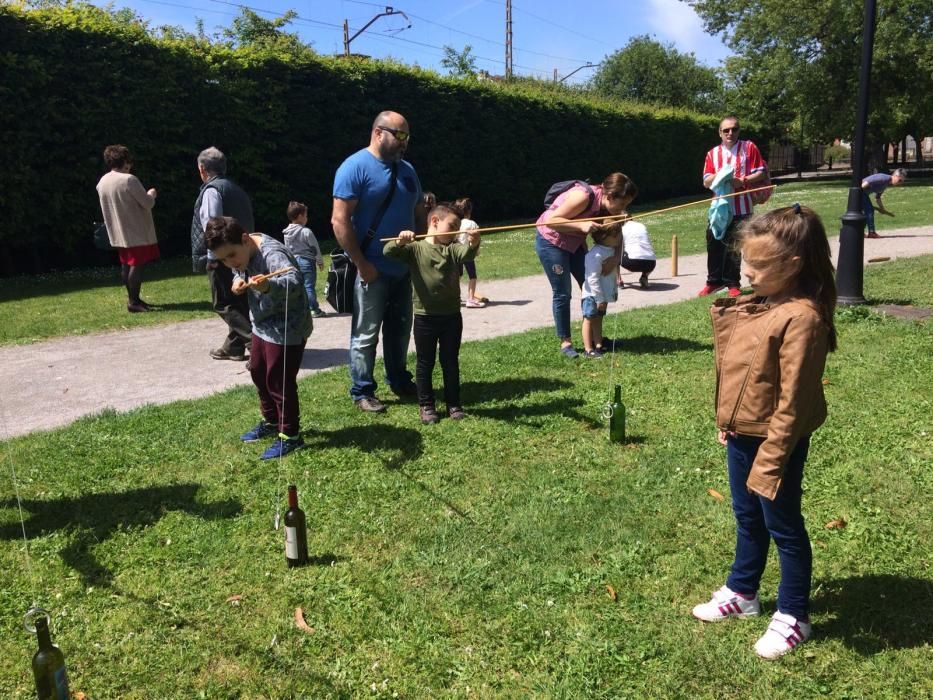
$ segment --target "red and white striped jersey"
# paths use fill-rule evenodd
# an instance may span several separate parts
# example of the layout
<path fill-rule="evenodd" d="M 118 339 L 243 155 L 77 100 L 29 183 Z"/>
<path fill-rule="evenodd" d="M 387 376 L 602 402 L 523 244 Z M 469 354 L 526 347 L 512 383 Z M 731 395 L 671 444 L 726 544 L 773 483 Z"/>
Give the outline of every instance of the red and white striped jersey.
<path fill-rule="evenodd" d="M 759 151 L 753 142 L 746 140 L 739 140 L 732 151 L 721 144 L 710 150 L 706 155 L 703 173 L 704 178 L 708 175 L 715 175 L 724 165 L 733 165 L 735 177 L 748 177 L 755 173 L 765 170 L 766 164 Z M 752 213 L 753 206 L 752 195 L 746 194 L 730 198 L 735 216 L 746 216 Z M 737 193 L 746 189 L 754 189 L 759 185 L 753 184 L 736 188 Z"/>

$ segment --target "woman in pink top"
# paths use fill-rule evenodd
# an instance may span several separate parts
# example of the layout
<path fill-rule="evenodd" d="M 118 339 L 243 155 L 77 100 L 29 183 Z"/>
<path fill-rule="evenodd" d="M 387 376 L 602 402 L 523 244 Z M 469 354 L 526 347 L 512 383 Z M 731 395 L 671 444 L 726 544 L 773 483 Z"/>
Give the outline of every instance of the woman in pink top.
<path fill-rule="evenodd" d="M 637 188 L 626 175 L 616 172 L 606 177 L 600 186 L 576 185 L 561 194 L 538 219 L 535 245 L 537 254 L 552 287 L 552 310 L 561 353 L 570 358 L 579 356 L 572 343 L 570 324 L 571 276 L 581 288 L 584 277 L 584 265 L 587 249 L 585 241 L 587 235 L 601 226 L 600 222 L 575 220 L 622 213 L 637 194 Z M 620 258 L 618 254 L 604 263 L 604 274 L 618 268 Z"/>

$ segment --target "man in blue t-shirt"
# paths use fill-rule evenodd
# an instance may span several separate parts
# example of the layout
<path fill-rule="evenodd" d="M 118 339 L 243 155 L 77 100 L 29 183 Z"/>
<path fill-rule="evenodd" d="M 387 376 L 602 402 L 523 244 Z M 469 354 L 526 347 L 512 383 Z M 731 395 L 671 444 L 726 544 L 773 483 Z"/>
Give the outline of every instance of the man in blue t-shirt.
<path fill-rule="evenodd" d="M 867 231 L 866 238 L 880 238 L 875 229 L 874 213 L 875 209 L 871 203 L 869 195 L 874 193 L 878 209 L 881 213 L 894 217 L 894 214 L 886 209 L 882 201 L 882 193 L 890 186 L 900 186 L 906 178 L 906 171 L 902 169 L 895 169 L 891 175 L 880 173 L 873 174 L 863 179 L 861 185 L 862 193 L 863 211 L 866 217 Z"/>
<path fill-rule="evenodd" d="M 383 238 L 396 237 L 401 230 L 412 230 L 422 234 L 426 229 L 426 213 L 421 203 L 421 185 L 413 166 L 402 159 L 410 141 L 409 126 L 404 117 L 396 112 L 384 111 L 374 121 L 369 145 L 347 158 L 338 169 L 334 180 L 332 224 L 337 241 L 357 267 L 349 353 L 350 396 L 362 411 L 383 412 L 386 406 L 375 396 L 377 385 L 373 377 L 378 335 L 381 326 L 386 379 L 392 391 L 401 397 L 415 397 L 418 391 L 406 366 L 412 323 L 412 291 L 408 268 L 403 263 L 383 257 Z"/>

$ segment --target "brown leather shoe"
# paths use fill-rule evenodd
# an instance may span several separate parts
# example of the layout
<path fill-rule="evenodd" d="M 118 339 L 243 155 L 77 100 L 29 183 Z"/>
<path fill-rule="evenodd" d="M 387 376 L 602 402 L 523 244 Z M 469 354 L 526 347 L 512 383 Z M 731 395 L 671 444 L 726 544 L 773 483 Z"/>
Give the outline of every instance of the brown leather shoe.
<path fill-rule="evenodd" d="M 449 406 L 448 409 L 448 415 L 451 419 L 456 420 L 460 420 L 464 419 L 467 415 L 462 407 L 458 406 Z"/>
<path fill-rule="evenodd" d="M 237 355 L 228 353 L 225 349 L 219 348 L 220 349 L 211 350 L 209 354 L 214 360 L 220 360 L 245 361 L 248 357 L 244 354 Z"/>

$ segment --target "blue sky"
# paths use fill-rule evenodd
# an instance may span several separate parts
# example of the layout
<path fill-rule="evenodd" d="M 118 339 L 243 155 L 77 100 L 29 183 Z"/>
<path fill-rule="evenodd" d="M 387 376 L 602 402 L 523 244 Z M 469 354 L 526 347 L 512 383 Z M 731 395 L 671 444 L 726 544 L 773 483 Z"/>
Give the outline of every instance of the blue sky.
<path fill-rule="evenodd" d="M 620 0 L 580 4 L 566 0 L 512 0 L 513 73 L 551 79 L 556 69 L 560 78 L 588 62 L 597 63 L 626 44 L 630 37 L 646 34 L 683 52 L 693 52 L 701 63 L 715 68 L 729 52 L 719 39 L 705 34 L 695 12 L 681 0 Z M 389 57 L 443 72 L 439 64 L 445 44 L 460 50 L 470 44 L 478 67 L 496 75 L 504 73 L 505 0 L 391 0 L 388 5 L 407 14 L 382 17 L 351 43 L 351 51 L 376 57 Z M 131 7 L 154 26 L 172 23 L 194 31 L 196 18 L 202 18 L 208 34 L 230 24 L 241 3 L 271 19 L 291 8 L 301 17 L 289 27 L 321 53 L 331 54 L 343 52 L 343 20 L 348 19 L 351 36 L 375 15 L 385 11 L 386 4 L 357 0 L 114 0 L 115 7 Z M 568 81 L 586 80 L 595 69 L 583 68 Z"/>

